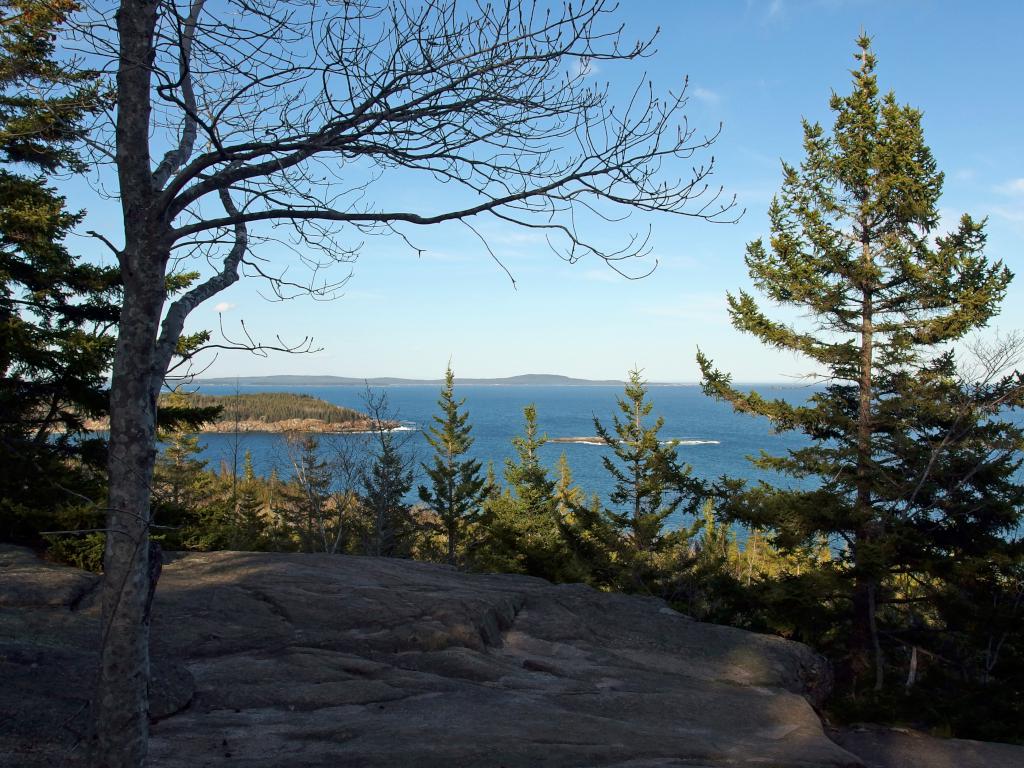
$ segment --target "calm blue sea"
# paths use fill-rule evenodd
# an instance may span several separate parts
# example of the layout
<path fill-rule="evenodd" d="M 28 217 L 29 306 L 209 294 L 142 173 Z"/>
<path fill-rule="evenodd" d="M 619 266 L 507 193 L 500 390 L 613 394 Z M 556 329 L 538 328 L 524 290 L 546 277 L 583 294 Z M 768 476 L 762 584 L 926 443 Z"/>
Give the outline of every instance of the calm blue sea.
<path fill-rule="evenodd" d="M 500 478 L 505 459 L 512 456 L 511 438 L 522 433 L 524 406 L 535 404 L 540 431 L 550 437 L 582 437 L 595 435 L 593 420 L 595 416 L 610 428 L 621 386 L 459 386 L 456 381 L 456 397 L 464 398 L 472 426 L 472 454 L 486 463 L 492 459 Z M 751 466 L 746 457 L 765 451 L 777 453 L 806 444 L 801 434 L 774 435 L 765 419 L 735 414 L 729 406 L 707 398 L 696 385 L 656 385 L 649 388 L 649 398 L 653 403 L 652 417 L 664 417 L 663 438 L 687 441 L 676 449 L 698 477 L 712 479 L 725 475 L 746 478 L 765 477 Z M 385 393 L 392 413 L 410 430 L 405 449 L 415 456 L 418 473 L 416 482 L 423 481 L 418 462 L 428 460 L 429 450 L 422 433 L 437 411 L 438 388 L 434 386 L 395 386 L 375 389 L 375 394 Z M 606 501 L 612 485 L 600 459 L 609 449 L 598 445 L 548 443 L 540 451 L 543 463 L 554 468 L 561 453 L 565 452 L 577 484 L 589 495 L 597 492 Z M 257 473 L 267 474 L 275 467 L 283 478 L 292 473 L 281 435 L 244 434 L 239 437 L 241 452 L 251 451 Z M 349 386 L 305 387 L 241 387 L 238 392 L 287 391 L 308 394 L 339 405 L 365 410 L 365 389 Z M 205 458 L 214 469 L 224 461 L 231 462 L 236 437 L 232 435 L 208 434 L 201 436 Z M 801 403 L 814 391 L 809 387 L 768 385 L 756 387 L 762 394 Z M 334 441 L 357 452 L 364 449 L 365 436 L 324 436 L 322 448 L 325 458 L 331 458 Z M 213 395 L 234 395 L 235 385 L 201 387 L 200 392 Z"/>

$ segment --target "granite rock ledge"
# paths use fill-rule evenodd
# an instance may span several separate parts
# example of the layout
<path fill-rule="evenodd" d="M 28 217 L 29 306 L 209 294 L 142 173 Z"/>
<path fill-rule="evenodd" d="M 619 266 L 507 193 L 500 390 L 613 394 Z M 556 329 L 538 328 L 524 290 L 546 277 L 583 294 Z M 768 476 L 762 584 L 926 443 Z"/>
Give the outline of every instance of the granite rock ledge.
<path fill-rule="evenodd" d="M 617 595 L 520 576 L 465 574 L 443 566 L 396 560 L 340 556 L 217 552 L 169 556 L 156 594 L 152 630 L 154 673 L 150 765 L 155 768 L 242 765 L 258 768 L 276 766 L 560 767 L 785 766 L 800 768 L 863 766 L 860 759 L 828 738 L 811 704 L 828 686 L 827 665 L 807 647 L 780 639 L 692 621 L 653 599 Z M 26 550 L 0 546 L 0 751 L 16 766 L 79 765 L 98 625 L 95 576 L 38 561 Z"/>

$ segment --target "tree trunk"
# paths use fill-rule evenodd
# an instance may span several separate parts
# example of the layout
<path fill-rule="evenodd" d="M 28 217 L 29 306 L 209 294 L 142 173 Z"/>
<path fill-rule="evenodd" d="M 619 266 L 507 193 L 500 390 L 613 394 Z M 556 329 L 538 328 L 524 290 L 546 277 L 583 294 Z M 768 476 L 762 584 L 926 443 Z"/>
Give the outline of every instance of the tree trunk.
<path fill-rule="evenodd" d="M 99 677 L 94 712 L 96 735 L 92 764 L 108 768 L 143 765 L 148 733 L 149 631 L 148 616 L 152 590 L 149 559 L 150 492 L 155 460 L 156 402 L 163 371 L 154 353 L 154 340 L 163 300 L 162 278 L 153 274 L 148 280 L 156 285 L 139 285 L 139 279 L 127 281 L 111 386 L 110 420 L 108 533 L 102 590 L 102 630 Z"/>
<path fill-rule="evenodd" d="M 151 63 L 157 4 L 151 0 L 123 4 L 116 15 L 120 51 L 117 86 L 116 150 L 125 238 L 123 251 L 119 255 L 124 291 L 111 386 L 110 419 L 108 532 L 102 589 L 102 630 L 97 688 L 93 705 L 95 736 L 90 760 L 97 768 L 137 768 L 145 763 L 148 735 L 149 629 L 148 607 L 153 589 L 149 557 L 150 493 L 155 457 L 156 398 L 169 360 L 157 359 L 156 340 L 164 299 L 164 268 L 168 254 L 162 239 L 163 228 L 153 211 L 154 190 L 149 153 Z"/>
<path fill-rule="evenodd" d="M 453 516 L 448 525 L 448 543 L 447 560 L 449 564 L 453 566 L 457 565 L 457 547 L 458 525 L 457 521 Z"/>
<path fill-rule="evenodd" d="M 862 263 L 863 274 L 860 358 L 859 362 L 856 481 L 855 515 L 859 522 L 854 545 L 853 629 L 851 635 L 851 670 L 854 680 L 870 668 L 869 656 L 874 658 L 875 678 L 875 690 L 882 687 L 882 664 L 875 617 L 875 596 L 877 585 L 873 562 L 876 556 L 870 551 L 875 541 L 877 532 L 872 509 L 871 488 L 872 435 L 873 429 L 871 405 L 873 393 L 873 295 L 870 276 L 873 265 L 869 244 L 864 241 Z"/>

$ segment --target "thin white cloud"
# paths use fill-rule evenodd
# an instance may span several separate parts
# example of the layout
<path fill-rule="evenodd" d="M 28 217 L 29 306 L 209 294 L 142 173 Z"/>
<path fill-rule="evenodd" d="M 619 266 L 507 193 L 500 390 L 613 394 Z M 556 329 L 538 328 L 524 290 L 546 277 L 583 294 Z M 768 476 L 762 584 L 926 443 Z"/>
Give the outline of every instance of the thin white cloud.
<path fill-rule="evenodd" d="M 1013 196 L 1024 195 L 1024 178 L 1016 178 L 1008 181 L 998 186 L 995 190 L 1001 194 Z"/>
<path fill-rule="evenodd" d="M 709 104 L 718 104 L 721 100 L 721 95 L 712 90 L 701 87 L 696 87 L 693 92 L 694 97 L 700 101 Z"/>
<path fill-rule="evenodd" d="M 221 313 L 225 313 L 230 311 L 236 308 L 235 304 L 227 302 L 221 302 L 216 304 L 214 308 L 216 312 Z"/>
<path fill-rule="evenodd" d="M 1024 207 L 996 206 L 991 209 L 993 214 L 1008 221 L 1015 223 L 1024 223 Z"/>
<path fill-rule="evenodd" d="M 772 0 L 769 6 L 767 13 L 768 18 L 775 18 L 781 15 L 785 9 L 783 0 Z"/>

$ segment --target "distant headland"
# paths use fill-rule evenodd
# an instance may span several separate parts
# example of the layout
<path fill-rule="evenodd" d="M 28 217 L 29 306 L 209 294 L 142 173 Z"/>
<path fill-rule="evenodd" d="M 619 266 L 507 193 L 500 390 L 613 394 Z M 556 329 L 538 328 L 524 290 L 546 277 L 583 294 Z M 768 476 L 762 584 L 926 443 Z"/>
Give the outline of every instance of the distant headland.
<path fill-rule="evenodd" d="M 365 413 L 333 404 L 307 394 L 288 392 L 239 393 L 234 395 L 216 396 L 193 392 L 176 401 L 170 393 L 161 395 L 159 405 L 161 413 L 184 408 L 211 411 L 209 418 L 201 423 L 189 425 L 189 431 L 208 433 L 332 433 L 336 434 L 369 432 L 381 428 L 392 430 L 409 428 L 394 420 L 378 422 Z M 109 430 L 109 419 L 86 421 L 86 428 L 95 431 Z"/>
<path fill-rule="evenodd" d="M 221 377 L 197 379 L 193 383 L 199 386 L 207 385 L 271 386 L 411 386 L 420 385 L 443 386 L 443 379 L 419 379 L 388 377 L 362 378 L 321 375 L 270 375 L 264 376 Z M 554 385 L 579 386 L 621 386 L 624 382 L 620 380 L 590 380 L 552 374 L 525 374 L 499 378 L 455 378 L 458 385 L 522 386 L 535 385 L 550 386 Z"/>

